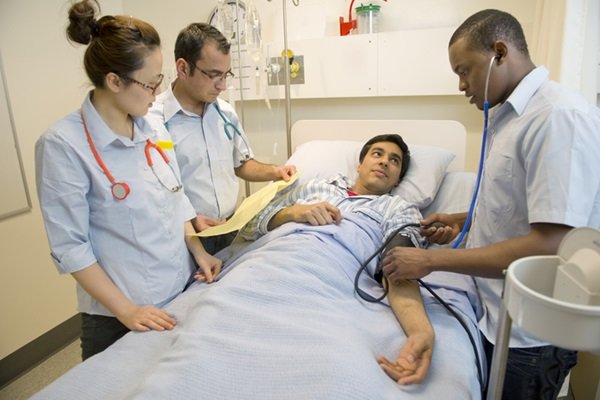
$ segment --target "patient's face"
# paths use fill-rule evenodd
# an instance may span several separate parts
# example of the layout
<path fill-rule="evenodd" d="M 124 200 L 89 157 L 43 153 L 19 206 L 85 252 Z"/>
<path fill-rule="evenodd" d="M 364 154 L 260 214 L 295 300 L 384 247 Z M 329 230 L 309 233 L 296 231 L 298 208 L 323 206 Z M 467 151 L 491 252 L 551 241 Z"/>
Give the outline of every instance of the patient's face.
<path fill-rule="evenodd" d="M 372 145 L 365 156 L 362 163 L 358 167 L 358 177 L 353 189 L 357 194 L 380 195 L 388 193 L 399 183 L 400 178 L 403 155 L 402 151 L 397 144 L 390 142 L 377 142 Z"/>

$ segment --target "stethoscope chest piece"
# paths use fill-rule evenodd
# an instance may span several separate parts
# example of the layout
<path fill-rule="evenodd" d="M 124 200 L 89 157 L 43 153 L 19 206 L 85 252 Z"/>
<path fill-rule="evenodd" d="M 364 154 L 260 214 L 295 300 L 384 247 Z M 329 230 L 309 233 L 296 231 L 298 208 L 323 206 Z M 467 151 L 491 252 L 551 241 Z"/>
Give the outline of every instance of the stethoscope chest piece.
<path fill-rule="evenodd" d="M 111 191 L 113 196 L 116 200 L 124 200 L 130 193 L 130 189 L 129 185 L 123 182 L 114 182 L 111 187 Z"/>

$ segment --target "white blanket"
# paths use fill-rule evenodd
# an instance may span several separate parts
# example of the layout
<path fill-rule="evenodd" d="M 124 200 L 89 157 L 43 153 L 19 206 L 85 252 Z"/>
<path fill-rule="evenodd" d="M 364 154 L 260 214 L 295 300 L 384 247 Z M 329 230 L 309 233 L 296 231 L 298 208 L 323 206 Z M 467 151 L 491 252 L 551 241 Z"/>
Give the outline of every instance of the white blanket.
<path fill-rule="evenodd" d="M 195 284 L 166 307 L 178 319 L 178 326 L 170 332 L 129 333 L 107 350 L 76 367 L 33 398 L 38 399 L 325 399 L 480 399 L 480 391 L 473 349 L 466 334 L 457 321 L 428 294 L 424 294 L 426 307 L 436 333 L 432 364 L 426 381 L 422 384 L 403 387 L 395 383 L 380 368 L 374 359 L 380 354 L 394 360 L 406 338 L 389 307 L 366 303 L 355 295 L 353 285 L 354 275 L 360 265 L 375 249 L 381 240 L 377 227 L 364 218 L 349 217 L 338 226 L 312 227 L 301 224 L 287 224 L 256 241 L 227 262 L 227 271 L 218 282 L 211 284 Z M 459 290 L 439 289 L 448 296 L 476 335 L 475 316 L 467 296 L 474 293 L 469 280 L 453 276 L 454 284 L 445 278 L 436 280 Z M 366 275 L 361 281 L 364 288 L 368 287 L 370 279 Z"/>

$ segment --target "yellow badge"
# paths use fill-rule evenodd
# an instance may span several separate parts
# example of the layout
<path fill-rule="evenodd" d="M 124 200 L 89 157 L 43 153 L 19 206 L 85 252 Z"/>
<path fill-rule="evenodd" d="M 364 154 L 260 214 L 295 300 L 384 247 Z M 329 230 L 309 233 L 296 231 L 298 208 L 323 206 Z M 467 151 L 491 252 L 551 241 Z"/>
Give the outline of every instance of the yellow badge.
<path fill-rule="evenodd" d="M 168 140 L 159 140 L 158 139 L 157 144 L 161 149 L 169 150 L 172 150 L 174 146 L 172 141 Z"/>

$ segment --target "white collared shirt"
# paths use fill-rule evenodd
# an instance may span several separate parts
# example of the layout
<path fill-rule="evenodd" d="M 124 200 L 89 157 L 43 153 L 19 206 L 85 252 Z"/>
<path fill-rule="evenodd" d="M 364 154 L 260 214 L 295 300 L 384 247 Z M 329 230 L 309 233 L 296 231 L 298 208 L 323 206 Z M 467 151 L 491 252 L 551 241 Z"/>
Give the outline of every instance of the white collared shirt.
<path fill-rule="evenodd" d="M 167 132 L 154 130 L 144 118 L 135 118 L 133 140 L 114 134 L 102 119 L 90 101 L 90 92 L 82 106 L 82 112 L 94 144 L 102 160 L 116 181 L 128 184 L 132 192 L 123 200 L 116 200 L 111 193 L 111 183 L 93 155 L 84 130 L 80 110 L 72 113 L 48 129 L 37 141 L 35 151 L 37 189 L 53 260 L 60 273 L 77 272 L 97 262 L 121 291 L 136 305 L 149 304 L 161 307 L 181 292 L 195 267 L 184 241 L 184 222 L 193 218 L 196 214 L 183 191 L 172 192 L 161 185 L 148 164 L 145 154 L 146 139 L 157 140 L 171 140 Z M 93 314 L 112 315 L 109 311 L 78 286 L 79 311 Z M 159 154 L 150 150 L 156 173 L 170 186 L 176 185 L 175 177 Z M 165 150 L 175 172 L 179 174 L 173 151 Z"/>
<path fill-rule="evenodd" d="M 254 157 L 247 138 L 232 105 L 220 99 L 208 105 L 203 117 L 183 109 L 174 95 L 170 84 L 168 89 L 157 97 L 150 111 L 153 121 L 164 124 L 173 138 L 178 162 L 181 172 L 184 189 L 198 214 L 214 218 L 227 218 L 233 214 L 238 200 L 239 180 L 235 174 L 234 168 L 241 166 L 243 162 Z M 224 119 L 218 114 L 217 106 L 226 119 L 238 129 L 239 135 L 231 125 L 226 128 L 231 138 L 227 136 Z"/>
<path fill-rule="evenodd" d="M 548 71 L 542 66 L 533 70 L 520 82 L 506 102 L 495 107 L 490 126 L 482 181 L 477 205 L 467 244 L 469 248 L 481 247 L 529 233 L 531 223 L 563 224 L 574 227 L 587 226 L 600 227 L 600 169 L 600 110 L 578 94 L 548 79 Z M 480 323 L 480 329 L 491 343 L 495 343 L 503 279 L 475 278 L 486 312 Z M 514 325 L 511 332 L 510 347 L 530 347 L 544 345 Z"/>

